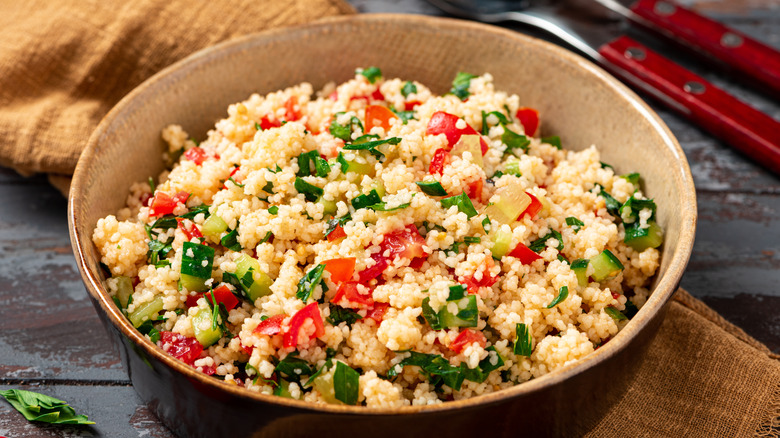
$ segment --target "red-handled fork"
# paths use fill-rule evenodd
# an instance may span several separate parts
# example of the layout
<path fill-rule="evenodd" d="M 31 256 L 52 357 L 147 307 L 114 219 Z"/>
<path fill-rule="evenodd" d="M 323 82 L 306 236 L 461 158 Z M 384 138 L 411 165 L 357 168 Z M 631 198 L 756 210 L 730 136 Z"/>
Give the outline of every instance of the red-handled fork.
<path fill-rule="evenodd" d="M 698 125 L 774 172 L 780 175 L 780 122 L 757 110 L 711 84 L 701 77 L 652 51 L 640 43 L 607 26 L 589 26 L 586 32 L 576 32 L 572 29 L 579 23 L 565 18 L 569 10 L 555 4 L 535 4 L 530 8 L 521 11 L 512 9 L 522 6 L 524 2 L 501 0 L 430 0 L 428 1 L 449 14 L 491 23 L 514 21 L 535 27 L 555 35 L 630 84 L 652 96 Z"/>

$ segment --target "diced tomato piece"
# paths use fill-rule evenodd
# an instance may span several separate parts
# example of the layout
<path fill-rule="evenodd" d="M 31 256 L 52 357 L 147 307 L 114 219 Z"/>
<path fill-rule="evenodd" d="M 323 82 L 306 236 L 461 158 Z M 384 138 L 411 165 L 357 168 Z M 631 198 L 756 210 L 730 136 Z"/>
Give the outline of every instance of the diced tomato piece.
<path fill-rule="evenodd" d="M 620 294 L 614 291 L 611 291 L 611 296 L 612 294 L 613 299 L 618 299 L 620 295 Z"/>
<path fill-rule="evenodd" d="M 218 304 L 224 305 L 227 310 L 231 310 L 236 307 L 239 303 L 239 299 L 234 295 L 230 289 L 226 284 L 223 284 L 213 290 L 214 298 Z M 211 292 L 205 293 L 205 298 L 212 303 Z"/>
<path fill-rule="evenodd" d="M 315 331 L 308 337 L 313 338 L 322 336 L 324 333 L 324 326 L 320 312 L 316 302 L 313 302 L 303 308 L 293 315 L 289 322 L 290 326 L 289 330 L 284 334 L 283 345 L 285 348 L 296 347 L 299 342 L 300 329 L 301 329 L 306 320 L 310 320 L 314 323 Z"/>
<path fill-rule="evenodd" d="M 167 331 L 160 332 L 160 344 L 164 349 L 166 345 L 168 346 L 166 351 L 172 356 L 188 364 L 192 365 L 195 360 L 199 358 L 203 350 L 202 345 L 193 337 L 186 337 L 180 334 Z"/>
<path fill-rule="evenodd" d="M 417 257 L 413 259 L 412 259 L 409 265 L 409 267 L 413 268 L 414 269 L 420 269 L 424 263 L 427 259 L 427 257 Z"/>
<path fill-rule="evenodd" d="M 448 347 L 451 350 L 456 353 L 460 353 L 469 345 L 476 342 L 482 347 L 484 348 L 487 342 L 486 338 L 481 331 L 470 329 L 465 329 L 459 333 L 459 334 Z"/>
<path fill-rule="evenodd" d="M 211 365 L 204 367 L 199 367 L 200 371 L 207 375 L 212 375 L 216 373 L 216 365 L 212 364 Z"/>
<path fill-rule="evenodd" d="M 184 152 L 184 158 L 195 163 L 197 165 L 201 165 L 206 159 L 208 157 L 208 153 L 204 149 L 200 147 L 194 147 Z"/>
<path fill-rule="evenodd" d="M 262 130 L 265 130 L 273 128 L 280 127 L 281 125 L 281 121 L 276 119 L 271 120 L 267 115 L 262 117 L 259 124 L 260 124 Z"/>
<path fill-rule="evenodd" d="M 328 234 L 327 239 L 330 243 L 344 237 L 346 237 L 346 234 L 342 226 L 340 224 L 335 227 L 332 232 Z"/>
<path fill-rule="evenodd" d="M 338 99 L 338 92 L 339 91 L 335 90 L 328 96 L 329 99 L 333 101 L 337 101 Z"/>
<path fill-rule="evenodd" d="M 185 303 L 187 308 L 193 307 L 197 306 L 197 302 L 200 298 L 204 296 L 204 293 L 197 293 L 193 295 L 188 295 Z"/>
<path fill-rule="evenodd" d="M 374 307 L 367 312 L 366 318 L 373 319 L 377 324 L 381 323 L 386 312 L 389 307 L 389 303 L 378 303 L 374 302 Z"/>
<path fill-rule="evenodd" d="M 476 294 L 481 287 L 489 287 L 496 283 L 498 279 L 498 277 L 491 274 L 490 270 L 494 265 L 492 258 L 487 258 L 484 263 L 481 272 L 482 272 L 481 279 L 476 280 L 474 276 L 466 278 L 464 283 L 467 287 L 469 294 Z"/>
<path fill-rule="evenodd" d="M 370 96 L 372 100 L 377 101 L 384 101 L 385 99 L 385 97 L 378 87 Z"/>
<path fill-rule="evenodd" d="M 284 103 L 285 111 L 285 121 L 295 121 L 299 120 L 302 116 L 298 102 L 297 96 L 292 96 Z"/>
<path fill-rule="evenodd" d="M 179 192 L 172 197 L 163 192 L 157 192 L 151 202 L 149 216 L 152 217 L 170 214 L 174 211 L 178 203 L 185 203 L 189 196 L 189 193 L 185 192 Z"/>
<path fill-rule="evenodd" d="M 404 103 L 404 109 L 407 111 L 413 110 L 416 106 L 420 105 L 422 103 L 418 100 L 411 100 L 413 101 L 408 101 Z"/>
<path fill-rule="evenodd" d="M 539 212 L 542 210 L 543 206 L 537 197 L 530 193 L 526 192 L 526 193 L 531 199 L 531 203 L 521 215 L 521 217 L 526 214 L 532 219 L 535 219 Z"/>
<path fill-rule="evenodd" d="M 466 193 L 468 197 L 474 200 L 480 200 L 482 196 L 483 186 L 483 182 L 482 178 L 477 180 L 469 183 L 466 188 Z"/>
<path fill-rule="evenodd" d="M 444 166 L 449 164 L 451 161 L 451 157 L 448 151 L 442 148 L 436 150 L 430 164 L 429 169 L 429 174 L 437 174 L 442 175 L 443 173 Z"/>
<path fill-rule="evenodd" d="M 260 322 L 257 327 L 253 331 L 253 333 L 264 335 L 273 336 L 281 332 L 281 326 L 284 319 L 286 315 L 276 315 L 271 317 L 270 317 L 265 320 Z"/>
<path fill-rule="evenodd" d="M 457 124 L 460 119 L 458 116 L 441 111 L 437 111 L 432 116 L 427 126 L 426 131 L 427 135 L 434 135 L 445 134 L 448 142 L 448 150 L 452 149 L 462 135 L 479 135 L 477 131 L 467 123 L 464 128 L 458 128 Z M 480 135 L 480 143 L 483 155 L 488 151 L 488 145 Z"/>
<path fill-rule="evenodd" d="M 519 259 L 522 264 L 528 265 L 534 262 L 534 261 L 542 258 L 540 255 L 530 249 L 525 245 L 521 242 L 508 255 Z"/>
<path fill-rule="evenodd" d="M 343 282 L 337 292 L 331 300 L 332 303 L 337 304 L 343 307 L 354 308 L 368 308 L 373 306 L 374 304 L 371 291 L 365 294 L 361 293 L 357 282 Z"/>
<path fill-rule="evenodd" d="M 184 233 L 188 240 L 192 240 L 194 238 L 202 238 L 203 236 L 201 232 L 198 228 L 196 224 L 189 220 L 186 220 L 182 218 L 176 218 L 179 229 Z"/>
<path fill-rule="evenodd" d="M 539 124 L 539 113 L 537 110 L 530 108 L 519 108 L 516 114 L 517 119 L 520 121 L 524 128 L 525 134 L 529 136 L 534 136 L 538 128 Z"/>
<path fill-rule="evenodd" d="M 148 193 L 143 193 L 140 198 L 139 200 L 143 206 L 150 206 L 151 202 L 153 198 L 152 194 Z"/>
<path fill-rule="evenodd" d="M 325 268 L 331 275 L 331 281 L 338 283 L 350 280 L 354 272 L 356 261 L 356 257 L 350 257 L 348 258 L 331 259 L 324 262 Z"/>
<path fill-rule="evenodd" d="M 388 265 L 387 259 L 379 253 L 374 253 L 371 258 L 377 262 L 372 266 L 364 270 L 359 272 L 359 282 L 362 284 L 367 284 L 371 280 L 381 275 L 387 267 Z"/>
<path fill-rule="evenodd" d="M 380 126 L 386 131 L 391 127 L 391 121 L 398 118 L 391 110 L 383 106 L 377 105 L 370 105 L 366 107 L 365 114 L 365 132 L 370 132 L 373 127 Z"/>
<path fill-rule="evenodd" d="M 423 248 L 425 240 L 414 225 L 411 224 L 404 228 L 385 235 L 380 247 L 380 254 L 384 254 L 388 249 L 390 257 L 398 256 L 410 259 L 418 257 L 428 257 Z"/>

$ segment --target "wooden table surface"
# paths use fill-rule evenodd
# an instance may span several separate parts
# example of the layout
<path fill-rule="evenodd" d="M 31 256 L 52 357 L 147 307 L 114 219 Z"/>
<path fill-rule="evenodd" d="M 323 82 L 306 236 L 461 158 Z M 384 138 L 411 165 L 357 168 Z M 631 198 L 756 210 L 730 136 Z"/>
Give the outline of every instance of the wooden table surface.
<path fill-rule="evenodd" d="M 41 391 L 70 402 L 77 412 L 86 414 L 98 424 L 90 427 L 63 427 L 28 423 L 6 403 L 0 400 L 0 437 L 72 437 L 76 436 L 129 437 L 173 437 L 140 401 L 109 342 L 81 282 L 69 242 L 66 215 L 66 200 L 41 177 L 23 178 L 10 169 L 0 168 L 0 389 L 19 388 Z M 780 180 L 679 117 L 650 102 L 678 138 L 692 167 L 699 203 L 699 220 L 695 246 L 682 286 L 779 354 L 780 350 Z M 780 4 L 775 0 L 689 0 L 685 3 L 780 50 Z M 780 101 L 763 99 L 761 90 L 749 90 L 714 69 L 691 60 L 681 51 L 661 45 L 655 48 L 780 120 Z M 396 12 L 441 15 L 438 10 L 420 0 L 349 0 L 361 12 Z"/>

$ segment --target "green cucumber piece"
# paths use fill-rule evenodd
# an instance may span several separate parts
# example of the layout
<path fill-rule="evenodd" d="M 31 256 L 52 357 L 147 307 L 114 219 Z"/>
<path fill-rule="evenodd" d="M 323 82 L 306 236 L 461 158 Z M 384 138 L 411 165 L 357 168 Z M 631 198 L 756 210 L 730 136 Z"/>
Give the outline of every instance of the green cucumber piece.
<path fill-rule="evenodd" d="M 128 317 L 133 326 L 137 328 L 147 321 L 151 319 L 163 310 L 163 297 L 158 297 L 151 301 L 143 304 L 142 304 L 135 309 Z"/>
<path fill-rule="evenodd" d="M 123 309 L 127 308 L 129 299 L 133 292 L 132 279 L 126 276 L 116 276 L 117 284 L 117 289 L 115 297 L 118 299 L 121 308 Z"/>
<path fill-rule="evenodd" d="M 180 283 L 181 287 L 187 290 L 191 291 L 200 292 L 206 292 L 209 288 L 206 284 L 207 279 L 204 279 L 189 275 L 185 274 L 180 274 Z"/>
<path fill-rule="evenodd" d="M 593 265 L 594 271 L 592 275 L 592 278 L 597 281 L 603 281 L 618 274 L 624 267 L 616 256 L 610 251 L 605 249 L 604 251 L 590 259 L 590 263 Z"/>
<path fill-rule="evenodd" d="M 337 202 L 334 200 L 326 200 L 322 197 L 316 202 L 323 205 L 323 216 L 329 216 L 327 215 L 333 216 L 337 211 Z"/>
<path fill-rule="evenodd" d="M 494 244 L 491 250 L 493 258 L 500 260 L 500 259 L 510 251 L 510 247 L 512 239 L 512 234 L 511 230 L 507 231 L 502 227 L 500 226 L 496 228 L 496 232 L 491 238 Z"/>
<path fill-rule="evenodd" d="M 663 229 L 654 221 L 648 222 L 649 228 L 640 228 L 637 222 L 626 227 L 626 231 L 624 241 L 628 246 L 639 252 L 643 251 L 648 248 L 657 248 L 663 243 Z"/>
<path fill-rule="evenodd" d="M 447 306 L 443 306 L 438 313 L 439 321 L 442 327 L 476 327 L 478 323 L 478 319 L 479 315 L 475 295 L 469 295 L 457 301 L 456 302 L 458 310 L 457 314 L 452 314 L 447 308 Z"/>
<path fill-rule="evenodd" d="M 192 321 L 192 325 L 195 337 L 201 345 L 205 348 L 217 342 L 223 335 L 221 328 L 217 325 L 216 329 L 212 329 L 212 319 L 213 317 L 211 309 L 201 308 L 193 318 Z"/>
<path fill-rule="evenodd" d="M 228 225 L 223 219 L 216 215 L 211 215 L 203 222 L 201 229 L 202 234 L 211 238 L 219 240 L 221 236 L 227 229 Z"/>
<path fill-rule="evenodd" d="M 236 261 L 237 266 L 235 274 L 241 281 L 245 291 L 250 300 L 254 301 L 263 296 L 272 294 L 270 287 L 274 282 L 268 274 L 261 270 L 259 262 L 255 259 L 243 253 Z M 252 274 L 251 283 L 246 275 L 251 270 Z"/>
<path fill-rule="evenodd" d="M 327 403 L 336 404 L 342 404 L 342 402 L 336 399 L 334 386 L 333 379 L 333 368 L 331 371 L 323 374 L 319 376 L 314 380 L 313 384 L 322 397 Z"/>
<path fill-rule="evenodd" d="M 588 281 L 587 268 L 589 264 L 589 260 L 585 259 L 577 259 L 571 263 L 571 268 L 575 273 L 577 277 L 579 286 L 584 287 L 588 286 Z"/>

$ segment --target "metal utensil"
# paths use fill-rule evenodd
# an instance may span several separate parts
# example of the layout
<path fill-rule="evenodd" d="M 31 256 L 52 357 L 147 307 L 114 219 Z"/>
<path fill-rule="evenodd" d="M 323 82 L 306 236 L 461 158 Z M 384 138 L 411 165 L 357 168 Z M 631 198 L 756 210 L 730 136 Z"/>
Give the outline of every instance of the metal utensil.
<path fill-rule="evenodd" d="M 661 102 L 774 172 L 780 174 L 780 122 L 748 105 L 694 73 L 667 59 L 624 34 L 622 26 L 593 26 L 572 15 L 571 10 L 556 2 L 530 5 L 528 1 L 486 0 L 427 0 L 433 5 L 452 15 L 489 23 L 498 23 L 512 21 L 535 27 L 556 36 L 631 85 L 655 98 Z"/>

